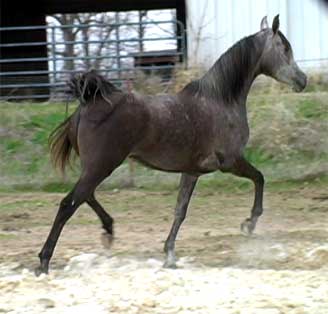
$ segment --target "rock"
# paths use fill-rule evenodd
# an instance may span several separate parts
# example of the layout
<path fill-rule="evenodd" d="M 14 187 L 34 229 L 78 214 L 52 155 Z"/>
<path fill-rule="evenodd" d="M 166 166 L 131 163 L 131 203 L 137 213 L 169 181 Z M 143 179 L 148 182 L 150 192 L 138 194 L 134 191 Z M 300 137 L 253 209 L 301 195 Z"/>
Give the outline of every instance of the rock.
<path fill-rule="evenodd" d="M 269 252 L 271 253 L 273 258 L 277 261 L 284 262 L 288 260 L 289 254 L 288 254 L 286 249 L 281 245 L 280 244 L 276 244 L 271 246 L 270 245 Z"/>
<path fill-rule="evenodd" d="M 150 258 L 147 260 L 147 264 L 152 267 L 155 268 L 161 268 L 163 263 L 162 262 L 162 261 L 152 258 Z"/>
<path fill-rule="evenodd" d="M 18 270 L 21 266 L 21 264 L 17 262 L 13 263 L 0 265 L 0 276 L 5 274 L 12 273 Z"/>
<path fill-rule="evenodd" d="M 147 307 L 153 308 L 156 307 L 156 302 L 154 300 L 151 299 L 143 301 L 142 306 Z"/>
<path fill-rule="evenodd" d="M 99 257 L 97 254 L 93 253 L 84 253 L 86 254 L 82 254 L 72 257 L 69 261 L 67 265 L 64 270 L 67 271 L 81 272 L 85 271 L 90 270 L 91 267 L 96 265 L 97 259 Z"/>
<path fill-rule="evenodd" d="M 327 265 L 328 257 L 328 245 L 322 245 L 324 246 L 320 246 L 313 249 L 306 254 L 307 259 L 311 260 L 309 261 L 314 261 L 319 264 L 322 265 Z"/>
<path fill-rule="evenodd" d="M 27 268 L 23 268 L 25 269 L 22 269 L 22 275 L 24 275 L 25 276 L 30 274 L 31 273 Z"/>
<path fill-rule="evenodd" d="M 273 308 L 252 308 L 248 309 L 243 309 L 238 313 L 243 314 L 282 314 L 282 313 L 279 309 Z"/>
<path fill-rule="evenodd" d="M 55 302 L 52 300 L 48 298 L 41 298 L 37 300 L 38 304 L 45 308 L 54 308 L 55 306 Z"/>

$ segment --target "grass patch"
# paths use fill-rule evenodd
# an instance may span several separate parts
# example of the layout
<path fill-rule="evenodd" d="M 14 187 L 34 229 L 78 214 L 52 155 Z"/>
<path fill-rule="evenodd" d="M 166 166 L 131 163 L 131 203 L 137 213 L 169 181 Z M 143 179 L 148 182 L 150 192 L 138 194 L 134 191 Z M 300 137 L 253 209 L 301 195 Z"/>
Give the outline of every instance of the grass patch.
<path fill-rule="evenodd" d="M 3 140 L 4 150 L 9 154 L 14 154 L 18 152 L 24 145 L 24 143 L 22 140 L 18 139 L 12 139 L 8 138 L 10 139 L 5 139 Z"/>
<path fill-rule="evenodd" d="M 6 240 L 16 239 L 18 236 L 14 234 L 4 234 L 0 233 L 0 241 L 3 240 L 8 241 Z"/>
<path fill-rule="evenodd" d="M 73 184 L 70 182 L 51 182 L 41 185 L 40 190 L 44 192 L 56 192 L 60 193 L 63 192 L 63 193 L 72 189 L 73 188 Z"/>
<path fill-rule="evenodd" d="M 300 102 L 297 109 L 298 109 L 298 113 L 300 118 L 319 120 L 327 120 L 328 118 L 328 114 L 326 98 L 324 103 L 324 98 L 316 97 L 312 99 L 305 99 L 301 101 Z"/>
<path fill-rule="evenodd" d="M 268 153 L 264 151 L 259 148 L 253 147 L 247 147 L 245 151 L 244 155 L 247 160 L 253 164 L 260 165 L 266 164 L 267 165 L 271 163 L 272 163 L 272 159 L 270 155 L 268 155 Z"/>

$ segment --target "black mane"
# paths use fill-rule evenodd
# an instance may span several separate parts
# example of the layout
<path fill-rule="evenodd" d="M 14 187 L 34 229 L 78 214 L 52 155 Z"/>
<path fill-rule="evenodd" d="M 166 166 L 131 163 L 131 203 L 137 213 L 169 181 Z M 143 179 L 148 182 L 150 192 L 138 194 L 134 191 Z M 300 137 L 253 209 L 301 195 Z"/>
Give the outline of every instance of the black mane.
<path fill-rule="evenodd" d="M 284 48 L 288 51 L 292 49 L 290 44 L 289 42 L 282 32 L 278 31 L 278 34 L 280 37 L 284 46 L 286 47 Z"/>
<path fill-rule="evenodd" d="M 258 57 L 255 41 L 255 35 L 251 35 L 240 40 L 230 48 L 221 56 L 204 76 L 200 79 L 192 82 L 184 88 L 194 93 L 198 93 L 215 98 L 219 97 L 225 101 L 228 102 L 234 101 L 239 95 L 250 72 L 254 66 Z"/>

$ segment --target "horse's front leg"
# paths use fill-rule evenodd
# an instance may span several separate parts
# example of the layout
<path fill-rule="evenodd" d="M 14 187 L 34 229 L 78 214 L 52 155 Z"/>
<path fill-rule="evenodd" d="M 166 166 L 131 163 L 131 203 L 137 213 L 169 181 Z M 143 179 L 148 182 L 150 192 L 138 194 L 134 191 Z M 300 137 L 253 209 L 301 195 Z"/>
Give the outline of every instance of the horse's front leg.
<path fill-rule="evenodd" d="M 255 188 L 255 196 L 250 218 L 247 218 L 241 225 L 241 230 L 248 234 L 252 234 L 256 226 L 258 218 L 262 215 L 263 211 L 263 198 L 264 178 L 261 172 L 249 163 L 244 157 L 241 157 L 235 161 L 232 168 L 228 171 L 240 177 L 248 178 L 254 182 Z"/>
<path fill-rule="evenodd" d="M 175 216 L 173 224 L 171 230 L 167 239 L 165 243 L 164 250 L 166 254 L 166 259 L 164 267 L 169 268 L 176 268 L 175 247 L 175 241 L 180 227 L 186 216 L 188 205 L 198 178 L 198 177 L 186 174 L 182 174 L 180 184 L 180 188 L 177 203 L 175 210 Z"/>

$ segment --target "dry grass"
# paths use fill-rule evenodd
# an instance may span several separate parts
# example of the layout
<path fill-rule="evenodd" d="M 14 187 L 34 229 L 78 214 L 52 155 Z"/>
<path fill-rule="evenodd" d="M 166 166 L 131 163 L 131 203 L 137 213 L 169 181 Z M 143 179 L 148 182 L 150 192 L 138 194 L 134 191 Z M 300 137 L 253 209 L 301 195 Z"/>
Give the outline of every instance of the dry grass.
<path fill-rule="evenodd" d="M 267 152 L 268 157 L 274 158 L 278 156 L 286 158 L 296 153 L 310 154 L 315 157 L 328 153 L 328 137 L 322 136 L 328 132 L 328 126 L 326 122 L 328 107 L 326 101 L 328 93 L 317 93 L 314 95 L 310 94 L 306 95 L 296 95 L 292 94 L 283 96 L 277 95 L 273 96 L 272 94 L 267 97 L 261 97 L 255 96 L 250 98 L 249 117 L 252 126 L 250 147 L 258 147 Z"/>

